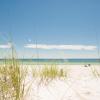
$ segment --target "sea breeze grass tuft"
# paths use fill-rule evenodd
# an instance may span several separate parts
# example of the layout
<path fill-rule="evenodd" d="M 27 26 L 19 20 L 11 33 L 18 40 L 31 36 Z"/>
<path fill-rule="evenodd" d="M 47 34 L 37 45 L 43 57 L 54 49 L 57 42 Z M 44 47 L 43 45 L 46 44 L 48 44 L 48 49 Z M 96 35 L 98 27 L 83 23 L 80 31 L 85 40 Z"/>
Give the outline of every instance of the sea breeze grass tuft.
<path fill-rule="evenodd" d="M 91 67 L 91 71 L 94 77 L 99 78 L 100 78 L 100 68 L 98 66 L 98 68 L 95 66 L 91 66 L 90 69 Z"/>
<path fill-rule="evenodd" d="M 14 59 L 9 61 L 11 62 L 10 63 L 6 65 L 0 66 L 0 100 L 22 100 L 22 99 L 24 95 L 24 83 L 23 83 L 25 78 L 25 74 L 21 69 L 19 64 L 16 63 L 18 62 Z"/>
<path fill-rule="evenodd" d="M 33 78 L 39 77 L 37 78 L 41 80 L 40 84 L 41 83 L 48 83 L 53 80 L 55 79 L 66 78 L 68 73 L 66 69 L 60 68 L 58 68 L 56 64 L 50 64 L 52 65 L 45 64 L 47 65 L 43 65 L 41 69 L 40 67 L 40 70 L 36 71 L 37 70 L 32 69 L 32 72 Z"/>
<path fill-rule="evenodd" d="M 26 74 L 26 71 L 20 67 L 20 65 L 14 54 L 14 49 L 12 49 L 12 57 L 8 59 L 5 59 L 4 63 L 1 65 L 0 66 L 0 100 L 22 100 L 24 96 L 24 89 L 25 87 L 24 82 Z"/>

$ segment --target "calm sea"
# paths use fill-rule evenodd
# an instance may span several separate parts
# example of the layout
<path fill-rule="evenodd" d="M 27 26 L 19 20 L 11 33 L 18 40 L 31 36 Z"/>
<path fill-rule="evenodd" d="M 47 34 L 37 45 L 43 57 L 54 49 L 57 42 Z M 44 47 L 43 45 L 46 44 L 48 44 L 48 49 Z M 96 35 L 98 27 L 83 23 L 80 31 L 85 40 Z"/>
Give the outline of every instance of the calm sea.
<path fill-rule="evenodd" d="M 100 64 L 100 59 L 16 59 L 22 64 Z M 0 59 L 0 64 L 2 64 L 6 62 L 4 61 L 8 61 L 8 60 Z"/>

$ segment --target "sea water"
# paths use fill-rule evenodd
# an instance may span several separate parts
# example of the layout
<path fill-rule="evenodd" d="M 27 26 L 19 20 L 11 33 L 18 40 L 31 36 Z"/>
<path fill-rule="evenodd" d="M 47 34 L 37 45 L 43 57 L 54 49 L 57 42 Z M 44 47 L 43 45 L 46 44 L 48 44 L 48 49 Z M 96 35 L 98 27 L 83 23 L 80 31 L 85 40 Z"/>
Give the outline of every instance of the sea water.
<path fill-rule="evenodd" d="M 20 64 L 100 64 L 100 59 L 17 59 L 18 62 L 20 62 Z M 0 60 L 0 64 L 4 64 L 6 62 L 4 61 L 8 61 L 9 60 L 1 59 Z"/>

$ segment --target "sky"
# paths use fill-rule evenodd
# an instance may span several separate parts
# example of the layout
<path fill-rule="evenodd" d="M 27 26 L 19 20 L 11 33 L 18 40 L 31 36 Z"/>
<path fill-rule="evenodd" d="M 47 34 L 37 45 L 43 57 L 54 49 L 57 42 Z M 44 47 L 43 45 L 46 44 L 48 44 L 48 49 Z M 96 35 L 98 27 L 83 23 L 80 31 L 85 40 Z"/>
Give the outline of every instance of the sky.
<path fill-rule="evenodd" d="M 100 47 L 100 17 L 100 0 L 0 0 L 0 58 L 5 57 L 8 53 L 9 45 L 9 41 L 12 40 L 19 58 L 38 58 L 36 57 L 43 58 L 99 58 L 98 51 Z"/>

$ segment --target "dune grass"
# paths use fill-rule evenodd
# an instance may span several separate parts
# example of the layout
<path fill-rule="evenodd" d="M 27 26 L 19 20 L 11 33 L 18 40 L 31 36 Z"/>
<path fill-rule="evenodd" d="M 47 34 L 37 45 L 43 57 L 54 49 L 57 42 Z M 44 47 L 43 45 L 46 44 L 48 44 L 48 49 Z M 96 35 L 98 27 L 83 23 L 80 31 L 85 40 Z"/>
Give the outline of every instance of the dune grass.
<path fill-rule="evenodd" d="M 26 70 L 21 68 L 19 63 L 17 59 L 16 58 L 16 54 L 14 49 L 12 45 L 11 50 L 11 57 L 8 58 L 10 59 L 5 59 L 5 60 L 1 66 L 0 64 L 0 100 L 22 100 L 24 96 L 24 89 L 25 87 L 24 82 L 26 74 Z"/>
<path fill-rule="evenodd" d="M 99 78 L 100 78 L 100 67 L 99 69 L 95 68 L 97 67 L 91 66 L 91 71 L 94 77 Z"/>
<path fill-rule="evenodd" d="M 48 83 L 55 79 L 66 78 L 68 73 L 67 70 L 66 70 L 62 68 L 57 68 L 59 67 L 55 64 L 50 64 L 52 65 L 45 64 L 47 65 L 43 65 L 42 68 L 38 69 L 40 70 L 32 69 L 32 73 L 33 77 L 34 78 L 38 77 L 39 78 L 41 82 L 39 83 Z"/>
<path fill-rule="evenodd" d="M 65 77 L 66 75 L 65 71 L 63 70 L 65 69 L 61 69 L 57 68 L 57 65 L 51 65 L 49 66 L 44 66 L 46 67 L 42 68 L 41 73 L 41 77 L 45 78 L 43 79 L 49 79 L 47 78 L 54 79 L 62 77 Z"/>
<path fill-rule="evenodd" d="M 24 83 L 24 81 L 26 73 L 27 72 L 22 71 L 20 67 L 20 66 L 15 59 L 11 59 L 10 62 L 7 63 L 7 66 L 6 64 L 2 66 L 0 66 L 0 100 L 23 100 L 20 98 L 23 98 L 24 92 L 24 86 L 25 88 Z"/>

